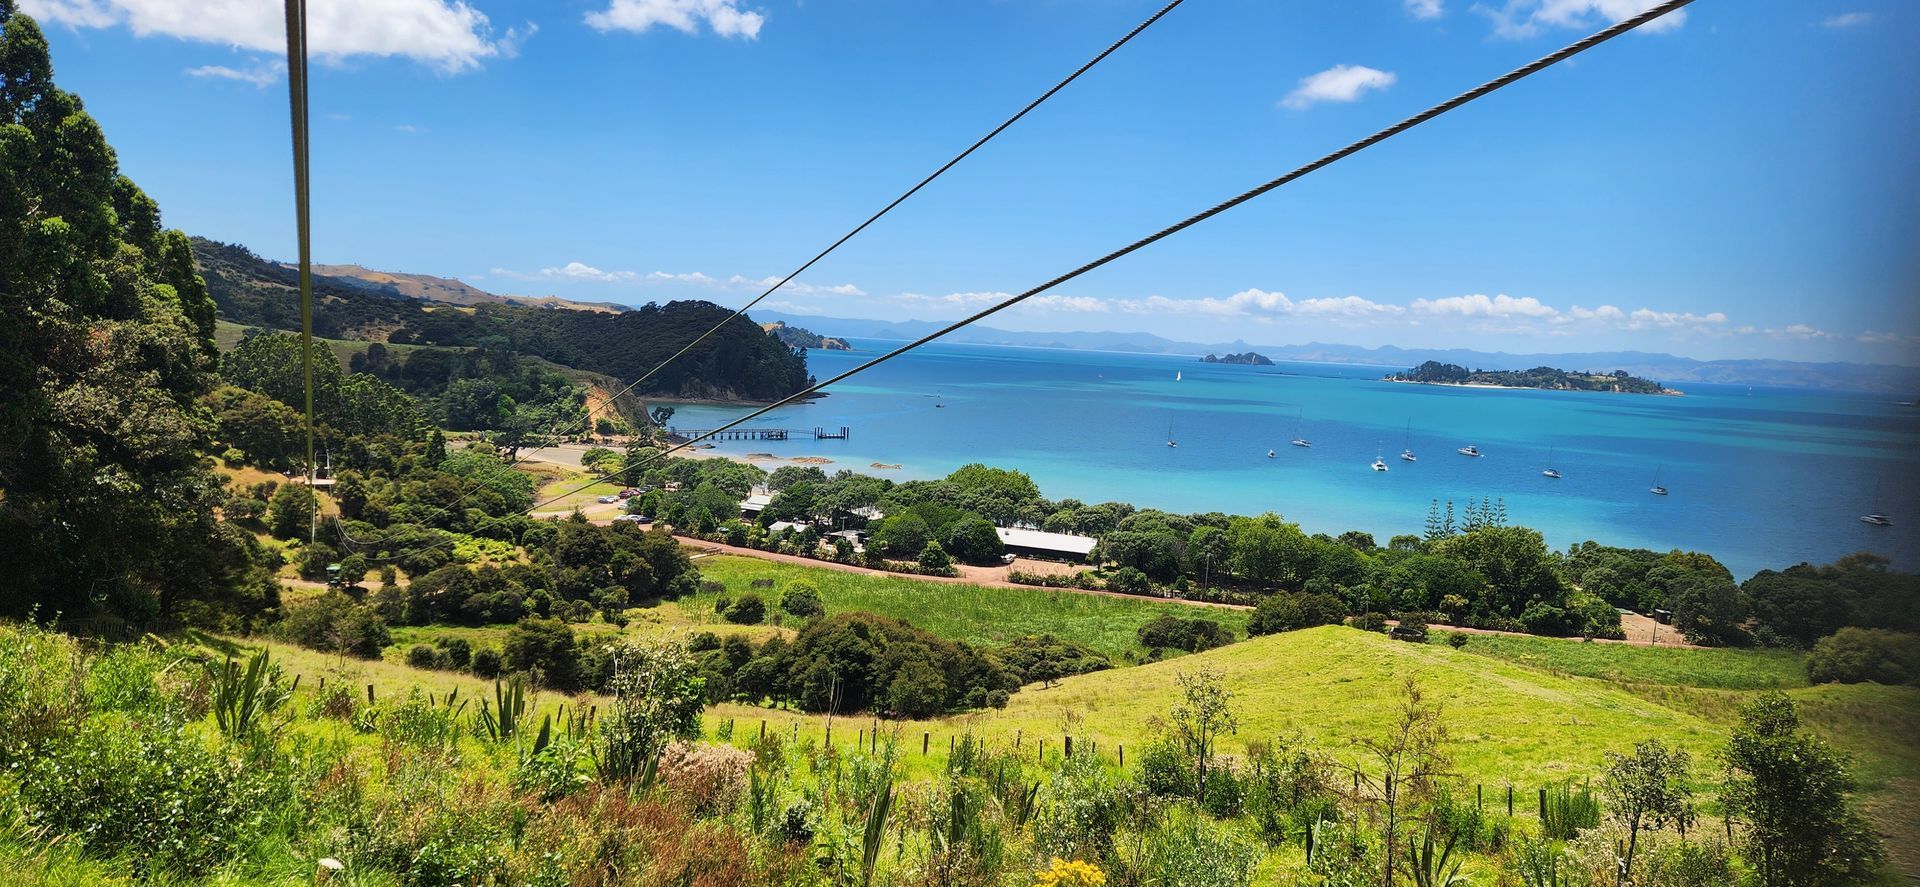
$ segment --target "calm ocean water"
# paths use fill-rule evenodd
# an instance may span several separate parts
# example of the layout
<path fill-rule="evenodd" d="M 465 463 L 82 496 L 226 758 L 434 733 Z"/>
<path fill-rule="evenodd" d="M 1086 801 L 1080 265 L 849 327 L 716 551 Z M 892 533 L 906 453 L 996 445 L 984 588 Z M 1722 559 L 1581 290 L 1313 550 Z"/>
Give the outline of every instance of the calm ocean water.
<path fill-rule="evenodd" d="M 1389 368 L 1297 363 L 1268 367 L 1207 365 L 1193 358 L 990 346 L 932 345 L 863 374 L 814 403 L 784 408 L 754 423 L 777 427 L 851 426 L 847 441 L 722 442 L 721 453 L 827 457 L 838 467 L 900 479 L 934 478 L 972 460 L 1027 471 L 1049 497 L 1123 501 L 1175 511 L 1277 512 L 1311 532 L 1370 531 L 1378 539 L 1421 531 L 1430 500 L 1502 497 L 1513 522 L 1538 528 L 1556 548 L 1589 538 L 1615 545 L 1701 550 L 1717 556 L 1742 578 L 1756 569 L 1829 560 L 1860 549 L 1886 555 L 1905 570 L 1920 568 L 1920 412 L 1886 395 L 1684 384 L 1685 397 L 1455 388 L 1379 382 Z M 810 352 L 812 371 L 823 378 L 873 356 L 892 343 L 856 342 L 856 352 Z M 679 407 L 672 424 L 684 428 L 711 428 L 748 410 L 704 405 Z M 1877 511 L 1893 517 L 1895 527 L 1863 525 L 1858 516 Z M 1456 454 L 1467 443 L 1480 447 L 1482 459 Z M 1385 457 L 1389 473 L 1369 470 L 1376 453 Z M 1289 445 L 1296 433 L 1313 441 L 1311 450 Z M 1405 446 L 1419 455 L 1415 464 L 1396 458 Z M 1550 459 L 1562 479 L 1541 476 Z M 1651 495 L 1656 478 L 1672 495 Z M 900 464 L 899 470 L 872 470 L 873 463 Z"/>

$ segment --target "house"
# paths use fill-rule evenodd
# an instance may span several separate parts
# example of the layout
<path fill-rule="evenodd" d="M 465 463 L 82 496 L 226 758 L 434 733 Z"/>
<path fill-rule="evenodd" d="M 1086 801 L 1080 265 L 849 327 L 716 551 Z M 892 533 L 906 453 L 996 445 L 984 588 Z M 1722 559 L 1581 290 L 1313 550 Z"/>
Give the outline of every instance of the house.
<path fill-rule="evenodd" d="M 753 490 L 740 506 L 741 518 L 749 520 L 754 520 L 771 504 L 772 494 L 763 488 Z"/>
<path fill-rule="evenodd" d="M 1097 544 L 1096 538 L 1069 534 L 1047 532 L 1024 528 L 995 528 L 1001 541 L 1009 553 L 1017 556 L 1073 562 L 1084 562 Z"/>

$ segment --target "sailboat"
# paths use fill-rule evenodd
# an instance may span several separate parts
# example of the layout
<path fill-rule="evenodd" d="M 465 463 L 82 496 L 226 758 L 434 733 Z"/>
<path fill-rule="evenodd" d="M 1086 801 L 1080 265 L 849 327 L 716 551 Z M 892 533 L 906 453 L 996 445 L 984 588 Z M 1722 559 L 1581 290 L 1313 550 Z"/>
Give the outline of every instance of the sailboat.
<path fill-rule="evenodd" d="M 1541 473 L 1545 477 L 1553 479 L 1560 479 L 1562 476 L 1558 470 L 1552 467 L 1554 449 L 1551 445 L 1548 462 L 1548 467 L 1544 468 Z"/>
<path fill-rule="evenodd" d="M 1382 457 L 1377 451 L 1376 458 L 1371 464 L 1371 469 L 1376 472 L 1385 472 L 1389 471 L 1389 467 Z"/>
<path fill-rule="evenodd" d="M 1166 445 L 1170 448 L 1176 448 L 1178 444 L 1174 436 L 1173 425 L 1172 419 L 1170 417 L 1169 422 L 1167 442 Z"/>
<path fill-rule="evenodd" d="M 1650 491 L 1653 495 L 1661 496 L 1665 496 L 1669 495 L 1669 489 L 1659 483 L 1659 470 L 1657 469 L 1653 484 Z"/>
<path fill-rule="evenodd" d="M 1876 513 L 1861 516 L 1860 520 L 1864 523 L 1877 526 L 1893 526 L 1893 521 L 1884 514 Z"/>
<path fill-rule="evenodd" d="M 1399 458 L 1404 461 L 1409 462 L 1416 462 L 1417 458 L 1410 447 L 1411 438 L 1410 421 L 1409 419 L 1406 432 L 1405 444 Z"/>
<path fill-rule="evenodd" d="M 1267 458 L 1271 459 L 1276 458 L 1276 451 L 1270 448 L 1267 452 Z"/>
<path fill-rule="evenodd" d="M 1296 430 L 1296 435 L 1291 442 L 1295 447 L 1309 448 L 1312 446 L 1312 442 L 1303 437 L 1301 433 L 1301 425 L 1303 422 L 1303 417 L 1297 417 Z"/>
<path fill-rule="evenodd" d="M 1176 375 L 1175 380 L 1177 382 L 1182 381 L 1182 371 L 1176 371 Z"/>

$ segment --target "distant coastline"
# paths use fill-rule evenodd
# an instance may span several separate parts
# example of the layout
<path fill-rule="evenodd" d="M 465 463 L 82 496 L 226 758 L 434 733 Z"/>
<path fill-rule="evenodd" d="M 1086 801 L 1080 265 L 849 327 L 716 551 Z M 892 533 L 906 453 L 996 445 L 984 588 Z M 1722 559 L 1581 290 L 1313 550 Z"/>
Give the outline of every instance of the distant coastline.
<path fill-rule="evenodd" d="M 1460 365 L 1429 360 L 1411 369 L 1385 376 L 1384 381 L 1482 388 L 1591 391 L 1595 392 L 1681 396 L 1682 392 L 1651 380 L 1634 376 L 1620 369 L 1612 372 L 1572 371 L 1543 366 L 1525 370 L 1494 371 L 1479 369 L 1469 370 Z"/>

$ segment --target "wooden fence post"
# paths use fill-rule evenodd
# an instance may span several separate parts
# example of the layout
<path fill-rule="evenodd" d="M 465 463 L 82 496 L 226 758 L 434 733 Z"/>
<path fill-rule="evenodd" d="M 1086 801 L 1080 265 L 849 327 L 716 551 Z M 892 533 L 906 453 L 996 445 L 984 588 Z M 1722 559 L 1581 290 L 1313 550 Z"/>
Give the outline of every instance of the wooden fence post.
<path fill-rule="evenodd" d="M 759 738 L 764 740 L 767 730 L 767 723 L 765 719 L 761 719 L 759 729 Z"/>
<path fill-rule="evenodd" d="M 1510 783 L 1507 787 L 1506 796 L 1507 815 L 1511 818 L 1514 814 L 1514 791 L 1513 787 Z"/>
<path fill-rule="evenodd" d="M 366 686 L 368 703 L 373 705 L 374 701 L 374 693 L 375 695 L 374 685 L 370 683 Z"/>
<path fill-rule="evenodd" d="M 1539 806 L 1539 817 L 1544 824 L 1546 817 L 1547 793 L 1547 789 L 1543 787 L 1538 790 Z"/>
<path fill-rule="evenodd" d="M 1067 757 L 1071 757 L 1072 753 L 1072 738 L 1070 735 L 1064 737 L 1064 750 L 1063 754 Z"/>
<path fill-rule="evenodd" d="M 927 754 L 930 740 L 930 731 L 923 731 L 923 746 L 922 751 L 923 755 Z"/>
<path fill-rule="evenodd" d="M 1037 762 L 1044 763 L 1044 737 L 1037 740 L 1036 748 L 1037 752 L 1036 757 Z"/>
<path fill-rule="evenodd" d="M 1483 806 L 1483 784 L 1476 784 L 1476 812 L 1482 811 Z"/>
<path fill-rule="evenodd" d="M 1119 765 L 1123 768 L 1125 763 L 1124 754 L 1124 744 L 1120 744 L 1117 746 L 1119 757 Z"/>

